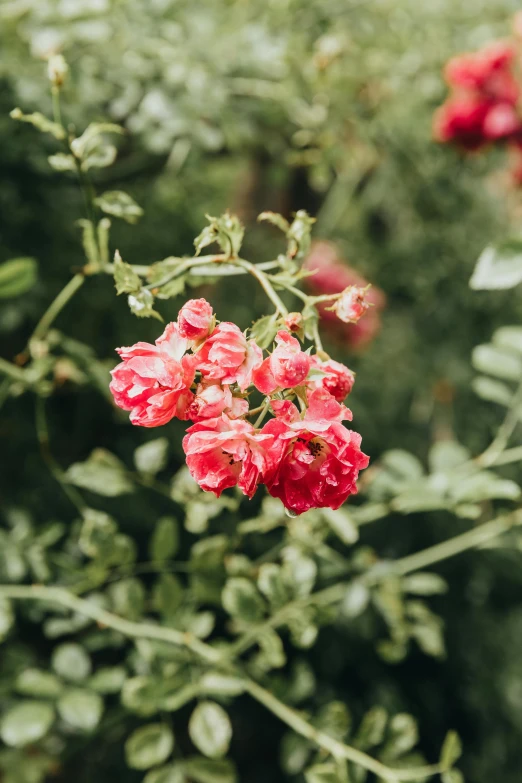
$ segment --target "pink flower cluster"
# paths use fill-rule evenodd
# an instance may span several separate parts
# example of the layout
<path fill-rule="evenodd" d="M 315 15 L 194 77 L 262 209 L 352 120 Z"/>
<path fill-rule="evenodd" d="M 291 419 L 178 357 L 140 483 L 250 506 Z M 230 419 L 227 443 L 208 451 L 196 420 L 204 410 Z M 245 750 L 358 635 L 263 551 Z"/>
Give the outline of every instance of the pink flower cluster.
<path fill-rule="evenodd" d="M 355 491 L 359 471 L 367 466 L 369 459 L 360 449 L 361 436 L 343 427 L 342 420 L 351 418 L 351 413 L 342 403 L 354 384 L 353 372 L 338 362 L 303 351 L 298 340 L 283 328 L 277 333 L 274 351 L 266 359 L 260 347 L 231 322 L 216 323 L 210 304 L 203 299 L 188 301 L 180 311 L 177 322 L 169 323 L 154 345 L 143 342 L 117 350 L 122 360 L 112 372 L 111 389 L 116 405 L 129 412 L 132 424 L 150 427 L 162 425 L 174 418 L 192 421 L 182 442 L 189 470 L 201 488 L 219 495 L 224 489 L 236 486 L 251 499 L 260 484 L 265 484 L 270 494 L 281 499 L 286 508 L 297 514 L 318 507 L 338 508 Z M 265 396 L 275 416 L 258 428 L 247 419 L 250 414 L 249 393 L 256 389 Z M 301 414 L 292 400 L 299 400 L 303 408 Z"/>
<path fill-rule="evenodd" d="M 318 307 L 322 322 L 331 335 L 354 349 L 361 349 L 372 341 L 382 327 L 380 313 L 385 305 L 385 295 L 377 286 L 368 287 L 368 282 L 342 260 L 335 245 L 327 241 L 321 240 L 313 243 L 311 251 L 304 265 L 305 270 L 315 273 L 304 280 L 310 291 L 318 295 L 339 293 L 345 291 L 345 295 L 338 300 L 334 309 L 330 308 L 328 302 L 320 303 Z"/>
<path fill-rule="evenodd" d="M 503 140 L 520 143 L 522 128 L 522 120 L 517 107 L 521 94 L 521 88 L 513 73 L 516 50 L 511 42 L 497 41 L 476 52 L 457 56 L 449 61 L 445 68 L 445 78 L 453 93 L 437 112 L 434 119 L 434 134 L 437 140 L 444 142 L 454 141 L 466 150 L 475 150 L 490 142 Z"/>

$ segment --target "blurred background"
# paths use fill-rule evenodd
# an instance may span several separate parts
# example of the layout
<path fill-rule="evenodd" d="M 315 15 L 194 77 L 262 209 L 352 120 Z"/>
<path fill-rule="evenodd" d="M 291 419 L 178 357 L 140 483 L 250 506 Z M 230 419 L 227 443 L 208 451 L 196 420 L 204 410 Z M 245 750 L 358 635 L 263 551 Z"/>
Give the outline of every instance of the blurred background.
<path fill-rule="evenodd" d="M 522 303 L 517 292 L 471 292 L 467 285 L 480 250 L 518 224 L 522 202 L 496 154 L 464 156 L 432 141 L 432 114 L 447 94 L 440 72 L 448 57 L 508 34 L 517 2 L 474 0 L 199 0 L 0 0 L 0 262 L 24 255 L 38 259 L 38 281 L 26 295 L 0 302 L 0 354 L 9 361 L 21 352 L 41 313 L 83 261 L 77 221 L 83 210 L 75 180 L 50 169 L 46 158 L 56 147 L 32 128 L 9 119 L 12 107 L 52 114 L 45 60 L 50 51 L 62 51 L 72 69 L 63 93 L 63 118 L 82 130 L 89 122 L 111 119 L 128 129 L 115 164 L 94 174 L 95 186 L 107 190 L 126 189 L 145 210 L 139 226 L 113 225 L 112 243 L 129 263 L 148 264 L 170 255 L 192 254 L 192 242 L 205 223 L 205 213 L 237 212 L 247 227 L 243 256 L 254 261 L 271 260 L 279 247 L 276 232 L 255 223 L 258 212 L 307 210 L 318 219 L 314 228 L 316 261 L 327 257 L 373 284 L 376 300 L 371 324 L 363 333 L 343 332 L 324 323 L 326 349 L 358 373 L 350 404 L 366 452 L 375 460 L 388 448 L 407 448 L 424 461 L 431 442 L 442 433 L 452 433 L 473 452 L 483 449 L 499 419 L 498 411 L 474 396 L 470 352 L 500 325 L 521 323 Z M 446 625 L 447 657 L 437 661 L 413 651 L 404 662 L 390 666 L 368 649 L 368 627 L 329 633 L 307 654 L 321 687 L 361 711 L 379 702 L 417 716 L 425 754 L 433 756 L 448 725 L 461 733 L 467 752 L 462 771 L 470 783 L 519 783 L 522 760 L 522 576 L 516 556 L 481 551 L 441 566 L 452 590 L 435 604 Z M 42 461 L 35 436 L 33 399 L 25 395 L 4 399 L 0 427 L 4 458 L 0 481 L 5 530 L 29 518 L 36 529 L 55 519 L 70 524 L 75 512 Z M 101 446 L 124 459 L 152 434 L 130 426 L 110 405 L 102 383 L 72 377 L 67 366 L 47 409 L 54 456 L 64 468 Z M 101 377 L 115 363 L 114 347 L 156 337 L 159 324 L 134 318 L 108 278 L 92 279 L 55 323 L 60 332 L 91 346 Z M 231 716 L 237 729 L 233 749 L 244 783 L 298 779 L 279 765 L 280 724 L 260 709 L 239 699 Z M 387 556 L 401 556 L 459 531 L 460 522 L 441 513 L 387 519 L 364 530 L 364 542 Z M 58 780 L 140 780 L 139 773 L 124 770 L 117 732 L 112 747 L 72 737 L 53 776 Z M 169 499 L 144 494 L 101 501 L 140 547 L 154 519 L 169 510 Z M 247 326 L 264 312 L 264 298 L 255 288 L 234 282 L 204 291 L 220 317 Z M 4 649 L 0 665 L 0 698 L 17 666 L 46 654 L 48 640 L 22 625 L 17 639 Z M 171 445 L 170 475 L 182 464 L 180 430 L 174 423 L 164 430 Z M 165 321 L 175 318 L 181 298 L 160 304 Z M 0 568 L 7 582 L 9 551 L 3 546 Z M 5 778 L 16 783 L 32 783 L 33 777 Z"/>

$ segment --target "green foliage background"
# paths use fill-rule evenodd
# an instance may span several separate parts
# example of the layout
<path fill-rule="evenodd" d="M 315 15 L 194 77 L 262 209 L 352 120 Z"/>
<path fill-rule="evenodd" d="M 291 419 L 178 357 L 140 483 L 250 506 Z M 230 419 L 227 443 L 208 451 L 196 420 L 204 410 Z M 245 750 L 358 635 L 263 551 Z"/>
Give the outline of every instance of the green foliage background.
<path fill-rule="evenodd" d="M 10 360 L 21 352 L 41 312 L 84 260 L 76 221 L 84 209 L 75 180 L 50 170 L 46 158 L 57 146 L 7 115 L 13 107 L 52 114 L 43 54 L 53 45 L 61 48 L 72 69 L 63 97 L 63 115 L 81 131 L 90 121 L 112 119 L 128 128 L 115 164 L 93 177 L 98 190 L 127 190 L 145 210 L 139 226 L 113 225 L 112 243 L 129 263 L 148 264 L 170 255 L 188 254 L 208 214 L 236 211 L 248 226 L 243 255 L 257 261 L 271 259 L 279 247 L 274 233 L 254 223 L 264 208 L 289 214 L 303 207 L 318 218 L 314 235 L 336 241 L 351 264 L 384 291 L 388 300 L 381 334 L 365 352 L 352 355 L 335 343 L 331 352 L 359 374 L 349 402 L 365 448 L 375 462 L 389 449 L 408 449 L 425 464 L 432 442 L 449 434 L 476 454 L 486 446 L 501 417 L 499 410 L 474 396 L 470 352 L 499 326 L 519 323 L 522 309 L 517 291 L 476 293 L 467 286 L 477 256 L 488 242 L 503 237 L 517 216 L 517 198 L 494 172 L 503 164 L 493 153 L 466 159 L 431 142 L 431 115 L 446 94 L 439 70 L 450 55 L 507 34 L 515 2 L 451 1 L 284 0 L 280 2 L 208 0 L 3 0 L 0 13 L 0 261 L 26 255 L 38 259 L 38 282 L 27 294 L 1 303 L 0 354 Z M 375 705 L 417 716 L 424 756 L 435 757 L 447 727 L 458 729 L 466 749 L 462 770 L 471 783 L 519 783 L 522 724 L 520 557 L 515 541 L 512 548 L 469 553 L 439 566 L 451 589 L 429 603 L 444 620 L 447 657 L 433 659 L 413 648 L 400 664 L 385 663 L 374 651 L 374 640 L 383 636 L 382 621 L 369 613 L 325 627 L 313 648 L 297 651 L 285 640 L 290 664 L 279 673 L 282 694 L 296 665 L 314 672 L 308 699 L 316 706 L 337 698 L 349 706 L 356 724 Z M 4 400 L 1 428 L 4 459 L 0 482 L 5 527 L 0 537 L 2 581 L 14 581 L 12 560 L 56 520 L 77 535 L 76 513 L 42 461 L 35 434 L 33 397 L 27 394 Z M 93 448 L 108 448 L 131 469 L 134 449 L 159 435 L 169 439 L 168 463 L 160 473 L 165 484 L 182 463 L 181 427 L 174 424 L 157 433 L 132 428 L 94 384 L 61 384 L 47 404 L 53 455 L 63 467 L 86 460 Z M 2 750 L 0 764 L 9 783 L 37 783 L 48 770 L 56 780 L 141 780 L 140 773 L 126 768 L 122 742 L 144 719 L 124 711 L 112 694 L 103 720 L 93 732 L 66 731 L 48 745 L 41 773 L 23 751 Z M 155 338 L 159 324 L 134 318 L 108 278 L 96 278 L 83 288 L 55 325 L 61 332 L 92 347 L 95 357 L 108 367 L 114 362 L 114 346 Z M 231 705 L 232 751 L 242 782 L 299 780 L 299 749 L 286 748 L 286 763 L 279 764 L 282 725 L 244 695 Z M 25 665 L 49 669 L 53 648 L 64 640 L 85 643 L 97 667 L 121 665 L 121 641 L 106 649 L 80 627 L 57 639 L 42 630 L 45 608 L 29 609 L 2 648 L 0 695 L 2 711 L 16 702 L 12 681 Z M 465 529 L 469 522 L 438 511 L 391 516 L 361 530 L 361 543 L 385 557 L 400 557 Z M 181 506 L 145 488 L 113 499 L 88 495 L 89 504 L 118 518 L 119 531 L 132 539 L 142 562 L 158 518 L 172 514 L 183 523 Z M 244 328 L 264 312 L 264 300 L 249 282 L 204 289 L 222 320 L 235 320 Z M 233 505 L 209 510 L 211 534 L 232 534 L 239 521 L 258 511 Z M 73 545 L 62 541 L 50 559 L 50 571 L 66 567 L 86 568 Z M 193 753 L 186 727 L 191 711 L 185 707 L 171 717 L 181 748 Z M 261 535 L 241 551 L 255 560 L 268 546 Z M 160 303 L 164 320 L 174 319 L 182 298 Z M 138 590 L 152 590 L 153 576 L 145 575 L 132 584 Z M 186 558 L 196 532 L 182 534 L 181 554 Z M 515 466 L 506 474 L 517 481 L 521 474 Z M 265 535 L 271 546 L 279 540 L 273 531 Z M 135 603 L 122 592 L 114 601 Z"/>

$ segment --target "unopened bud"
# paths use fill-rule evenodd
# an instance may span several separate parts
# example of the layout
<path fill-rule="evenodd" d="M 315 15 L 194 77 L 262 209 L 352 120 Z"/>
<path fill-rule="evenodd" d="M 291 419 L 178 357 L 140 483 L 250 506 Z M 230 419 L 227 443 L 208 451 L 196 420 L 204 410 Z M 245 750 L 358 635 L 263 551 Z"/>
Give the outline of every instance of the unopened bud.
<path fill-rule="evenodd" d="M 357 323 L 364 314 L 371 304 L 365 301 L 368 288 L 361 288 L 357 286 L 350 286 L 345 289 L 337 300 L 332 308 L 339 319 L 345 323 Z"/>
<path fill-rule="evenodd" d="M 301 329 L 303 322 L 303 317 L 301 313 L 297 312 L 291 312 L 285 317 L 284 322 L 287 329 L 291 332 L 297 332 Z"/>
<path fill-rule="evenodd" d="M 48 77 L 54 87 L 61 87 L 65 80 L 69 70 L 69 67 L 63 55 L 59 54 L 52 54 L 48 60 Z"/>

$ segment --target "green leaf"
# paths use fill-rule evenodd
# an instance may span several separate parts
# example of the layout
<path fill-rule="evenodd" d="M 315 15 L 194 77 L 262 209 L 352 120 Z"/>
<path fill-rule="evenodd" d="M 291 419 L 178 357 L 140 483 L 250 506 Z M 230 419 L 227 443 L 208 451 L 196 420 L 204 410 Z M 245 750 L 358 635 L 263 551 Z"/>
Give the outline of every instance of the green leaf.
<path fill-rule="evenodd" d="M 305 210 L 299 210 L 296 214 L 287 232 L 288 244 L 288 249 L 287 253 L 290 258 L 301 259 L 309 253 L 311 242 L 311 230 L 312 226 L 315 222 L 315 218 L 310 217 Z"/>
<path fill-rule="evenodd" d="M 125 473 L 125 466 L 110 452 L 104 449 L 98 448 L 93 451 L 85 462 L 75 463 L 69 467 L 65 473 L 65 479 L 76 486 L 106 497 L 115 497 L 133 492 L 135 487 Z"/>
<path fill-rule="evenodd" d="M 55 153 L 55 154 L 48 156 L 48 163 L 53 169 L 59 172 L 76 172 L 77 168 L 74 156 L 64 153 Z"/>
<path fill-rule="evenodd" d="M 268 211 L 263 211 L 257 218 L 258 222 L 268 222 L 277 227 L 286 235 L 290 228 L 290 224 L 281 214 Z"/>
<path fill-rule="evenodd" d="M 492 290 L 509 289 L 519 284 L 522 280 L 522 240 L 512 239 L 495 246 L 489 246 L 481 253 L 470 281 L 470 287 L 475 290 Z"/>
<path fill-rule="evenodd" d="M 128 304 L 132 313 L 138 317 L 143 318 L 152 317 L 159 321 L 163 320 L 160 314 L 153 309 L 154 297 L 150 290 L 143 288 L 139 291 L 128 295 Z"/>
<path fill-rule="evenodd" d="M 139 291 L 141 287 L 141 279 L 133 270 L 131 266 L 123 261 L 119 252 L 120 251 L 116 251 L 114 257 L 114 277 L 116 290 L 118 295 L 125 293 L 127 294 Z"/>
<path fill-rule="evenodd" d="M 328 763 L 314 765 L 314 766 L 307 769 L 304 774 L 306 783 L 339 783 L 340 780 L 335 763 L 326 762 Z"/>
<path fill-rule="evenodd" d="M 444 740 L 441 751 L 439 762 L 442 768 L 446 770 L 450 769 L 460 757 L 462 753 L 462 745 L 459 736 L 455 731 L 449 731 Z"/>
<path fill-rule="evenodd" d="M 94 268 L 98 268 L 100 263 L 100 259 L 95 227 L 92 221 L 84 219 L 81 219 L 76 222 L 82 230 L 82 244 L 87 260 Z"/>
<path fill-rule="evenodd" d="M 57 705 L 58 712 L 61 718 L 72 727 L 88 732 L 93 730 L 98 724 L 102 715 L 104 706 L 103 701 L 99 694 L 93 691 L 83 689 L 75 688 L 66 690 L 59 699 Z"/>
<path fill-rule="evenodd" d="M 210 758 L 221 758 L 227 753 L 232 735 L 232 727 L 227 714 L 220 705 L 210 701 L 203 701 L 198 704 L 191 716 L 188 728 L 191 739 L 195 746 L 206 756 Z"/>
<path fill-rule="evenodd" d="M 60 695 L 63 689 L 63 686 L 59 678 L 53 673 L 35 668 L 29 668 L 22 671 L 18 676 L 15 683 L 15 688 L 18 693 L 28 696 L 43 698 L 54 698 Z"/>
<path fill-rule="evenodd" d="M 418 459 L 413 454 L 401 449 L 395 449 L 385 452 L 382 458 L 382 463 L 400 478 L 407 481 L 417 479 L 423 476 L 424 472 L 422 465 Z"/>
<path fill-rule="evenodd" d="M 437 574 L 425 572 L 420 572 L 403 578 L 402 583 L 402 587 L 405 592 L 421 595 L 432 595 L 447 593 L 448 587 L 447 582 Z"/>
<path fill-rule="evenodd" d="M 37 279 L 37 264 L 35 259 L 27 257 L 19 257 L 0 264 L 0 299 L 15 297 L 23 294 L 31 288 L 35 283 Z"/>
<path fill-rule="evenodd" d="M 430 450 L 428 459 L 431 472 L 435 473 L 440 472 L 450 472 L 470 459 L 470 452 L 456 441 L 448 440 L 442 440 L 435 443 Z"/>
<path fill-rule="evenodd" d="M 360 582 L 354 581 L 347 589 L 340 608 L 342 614 L 349 618 L 354 618 L 360 615 L 365 610 L 369 603 L 370 599 L 370 593 L 367 587 Z"/>
<path fill-rule="evenodd" d="M 156 562 L 162 562 L 172 558 L 177 554 L 179 547 L 179 525 L 176 519 L 172 517 L 162 517 L 157 521 L 150 543 L 149 550 L 151 559 Z"/>
<path fill-rule="evenodd" d="M 131 196 L 122 191 L 107 191 L 94 200 L 100 209 L 107 214 L 120 218 L 131 224 L 136 223 L 143 214 L 143 210 L 134 200 Z"/>
<path fill-rule="evenodd" d="M 365 714 L 356 736 L 357 746 L 364 750 L 374 747 L 382 743 L 385 733 L 388 717 L 386 710 L 381 707 L 374 707 Z"/>
<path fill-rule="evenodd" d="M 473 351 L 472 356 L 473 365 L 477 371 L 500 378 L 504 380 L 519 381 L 522 376 L 522 359 L 509 349 L 502 348 L 489 344 L 477 346 Z"/>
<path fill-rule="evenodd" d="M 303 769 L 307 763 L 311 752 L 311 747 L 309 741 L 305 738 L 293 732 L 288 732 L 283 735 L 280 750 L 280 764 L 284 771 L 288 775 L 298 775 Z"/>
<path fill-rule="evenodd" d="M 120 692 L 127 677 L 127 671 L 121 666 L 116 666 L 112 667 L 103 667 L 96 671 L 88 681 L 88 687 L 97 693 L 106 694 L 111 694 Z"/>
<path fill-rule="evenodd" d="M 331 736 L 340 741 L 344 740 L 350 730 L 352 721 L 351 715 L 346 705 L 340 701 L 331 701 L 321 707 L 314 724 L 319 730 L 327 733 Z"/>
<path fill-rule="evenodd" d="M 245 682 L 240 678 L 232 675 L 224 674 L 218 671 L 208 671 L 199 679 L 200 692 L 206 695 L 225 696 L 236 696 L 244 692 L 245 688 Z"/>
<path fill-rule="evenodd" d="M 51 661 L 53 668 L 57 674 L 67 680 L 78 682 L 87 679 L 91 672 L 91 660 L 83 647 L 75 643 L 65 643 L 54 649 Z"/>
<path fill-rule="evenodd" d="M 222 601 L 224 609 L 231 615 L 247 622 L 257 622 L 262 618 L 265 608 L 264 602 L 261 596 L 252 582 L 245 578 L 239 577 L 229 579 L 225 585 L 222 592 Z"/>
<path fill-rule="evenodd" d="M 143 770 L 163 763 L 170 755 L 174 746 L 174 736 L 170 728 L 164 724 L 154 723 L 142 727 L 134 731 L 127 740 L 125 744 L 125 755 L 128 766 L 134 769 Z"/>
<path fill-rule="evenodd" d="M 303 309 L 302 313 L 304 334 L 308 340 L 314 340 L 315 329 L 319 321 L 319 313 L 316 306 L 308 303 Z"/>
<path fill-rule="evenodd" d="M 235 769 L 233 765 L 230 761 L 222 759 L 208 759 L 201 757 L 191 757 L 180 763 L 187 778 L 193 783 L 237 783 L 237 777 Z"/>
<path fill-rule="evenodd" d="M 499 328 L 494 332 L 492 340 L 495 345 L 522 354 L 522 327 L 518 326 L 505 326 Z"/>
<path fill-rule="evenodd" d="M 507 407 L 511 404 L 513 393 L 511 389 L 504 383 L 485 376 L 478 376 L 472 380 L 472 386 L 473 390 L 480 398 L 490 402 L 494 402 Z"/>
<path fill-rule="evenodd" d="M 39 112 L 28 114 L 23 114 L 19 108 L 15 108 L 10 113 L 10 117 L 15 120 L 30 124 L 42 132 L 49 133 L 59 140 L 63 140 L 65 137 L 65 130 L 61 125 L 50 120 Z"/>
<path fill-rule="evenodd" d="M 218 218 L 206 215 L 209 225 L 205 227 L 194 241 L 197 256 L 203 248 L 215 242 L 217 242 L 224 253 L 231 257 L 237 256 L 241 247 L 244 232 L 244 228 L 239 219 L 228 212 Z"/>
<path fill-rule="evenodd" d="M 185 777 L 182 768 L 179 764 L 174 765 L 166 765 L 150 771 L 143 780 L 142 783 L 185 783 Z"/>
<path fill-rule="evenodd" d="M 417 724 L 414 718 L 410 715 L 406 713 L 398 713 L 391 718 L 388 730 L 389 735 L 385 746 L 383 750 L 383 755 L 388 759 L 396 759 L 408 752 L 417 744 L 419 738 Z"/>
<path fill-rule="evenodd" d="M 257 584 L 260 591 L 267 598 L 274 609 L 280 608 L 290 600 L 290 593 L 284 581 L 282 570 L 280 566 L 274 563 L 264 563 L 259 567 Z"/>
<path fill-rule="evenodd" d="M 349 512 L 342 508 L 334 510 L 329 508 L 322 508 L 321 515 L 325 520 L 330 528 L 338 537 L 342 542 L 349 545 L 355 543 L 359 537 L 359 532 Z"/>
<path fill-rule="evenodd" d="M 42 738 L 48 732 L 54 720 L 54 709 L 49 703 L 37 701 L 23 701 L 10 709 L 5 713 L 0 724 L 0 736 L 7 746 L 22 747 L 35 742 Z"/>
<path fill-rule="evenodd" d="M 165 437 L 161 437 L 146 442 L 135 449 L 134 454 L 134 462 L 138 471 L 147 475 L 154 476 L 166 467 L 168 459 L 169 440 Z"/>
<path fill-rule="evenodd" d="M 184 594 L 184 589 L 178 577 L 173 574 L 167 573 L 162 573 L 159 576 L 154 587 L 153 594 L 153 604 L 155 609 L 167 618 L 172 618 L 182 603 Z"/>
<path fill-rule="evenodd" d="M 94 558 L 102 557 L 107 558 L 112 554 L 114 547 L 114 540 L 118 530 L 116 523 L 109 515 L 104 512 L 91 509 L 86 509 L 84 513 L 84 521 L 80 532 L 79 545 L 80 549 L 88 556 Z"/>
<path fill-rule="evenodd" d="M 457 769 L 452 769 L 446 771 L 442 773 L 441 778 L 441 783 L 464 783 L 464 777 L 462 773 Z"/>
<path fill-rule="evenodd" d="M 145 590 L 142 582 L 135 578 L 126 578 L 110 584 L 108 591 L 114 611 L 117 614 L 134 621 L 138 620 L 143 615 L 145 600 Z"/>
<path fill-rule="evenodd" d="M 261 349 L 267 349 L 273 342 L 278 330 L 278 319 L 276 314 L 262 317 L 255 322 L 250 329 L 249 336 L 254 339 Z"/>

